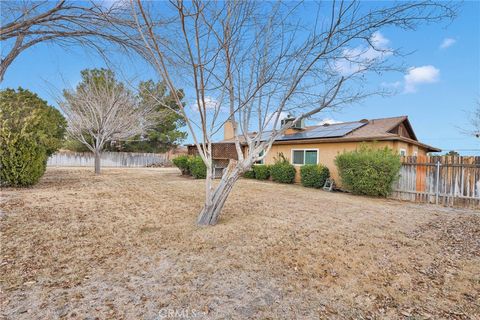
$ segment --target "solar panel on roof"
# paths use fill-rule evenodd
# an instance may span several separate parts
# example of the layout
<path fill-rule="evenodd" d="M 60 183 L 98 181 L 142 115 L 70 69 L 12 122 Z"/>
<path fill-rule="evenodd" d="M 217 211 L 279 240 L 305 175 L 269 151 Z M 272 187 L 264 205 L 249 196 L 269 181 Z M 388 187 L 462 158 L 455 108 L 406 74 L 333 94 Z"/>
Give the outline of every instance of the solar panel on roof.
<path fill-rule="evenodd" d="M 337 124 L 326 126 L 320 126 L 314 129 L 289 135 L 285 135 L 276 140 L 295 140 L 304 139 L 325 138 L 342 137 L 354 130 L 366 124 L 362 122 L 355 122 L 353 123 L 341 124 Z"/>
<path fill-rule="evenodd" d="M 280 137 L 275 141 L 280 141 L 299 140 L 304 139 L 327 138 L 342 137 L 346 135 L 354 130 L 360 128 L 367 123 L 361 122 L 354 122 L 352 123 L 348 123 L 342 124 L 342 123 L 325 126 L 320 126 L 310 130 L 305 131 L 301 131 L 297 133 L 286 135 Z M 265 141 L 270 135 L 272 131 L 267 131 L 262 133 L 260 140 Z"/>

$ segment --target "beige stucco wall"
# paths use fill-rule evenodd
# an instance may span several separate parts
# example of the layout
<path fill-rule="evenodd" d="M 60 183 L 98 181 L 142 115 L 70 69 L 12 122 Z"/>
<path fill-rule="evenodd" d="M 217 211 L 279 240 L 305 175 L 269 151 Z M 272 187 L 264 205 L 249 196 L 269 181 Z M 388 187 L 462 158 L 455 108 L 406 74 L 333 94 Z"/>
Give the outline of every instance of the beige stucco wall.
<path fill-rule="evenodd" d="M 401 141 L 394 141 L 393 144 L 393 149 L 399 152 L 400 152 L 401 149 L 406 150 L 407 156 L 426 156 L 427 153 L 426 150 L 415 145 L 411 144 Z"/>
<path fill-rule="evenodd" d="M 358 142 L 337 142 L 333 143 L 298 144 L 281 145 L 281 144 L 273 145 L 271 149 L 264 159 L 265 164 L 274 164 L 274 158 L 281 152 L 291 163 L 292 151 L 294 149 L 318 149 L 319 153 L 319 163 L 328 167 L 332 177 L 338 185 L 340 185 L 340 181 L 336 167 L 334 163 L 334 160 L 338 153 L 355 150 L 361 144 Z M 413 145 L 400 141 L 381 141 L 370 144 L 376 147 L 381 148 L 388 147 L 399 152 L 401 148 L 407 151 L 407 156 L 413 156 L 415 151 L 417 151 L 419 155 L 426 155 L 425 151 Z M 299 165 L 295 165 L 297 169 L 296 183 L 300 181 L 299 170 L 301 166 Z"/>

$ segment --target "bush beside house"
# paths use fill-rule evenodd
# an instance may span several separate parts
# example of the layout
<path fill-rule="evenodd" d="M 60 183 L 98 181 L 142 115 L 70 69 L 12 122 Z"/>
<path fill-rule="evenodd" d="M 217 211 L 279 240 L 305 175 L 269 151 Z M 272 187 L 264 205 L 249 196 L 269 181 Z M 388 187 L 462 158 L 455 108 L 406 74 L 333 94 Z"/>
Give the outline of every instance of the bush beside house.
<path fill-rule="evenodd" d="M 270 174 L 273 181 L 282 183 L 286 183 L 290 184 L 294 183 L 296 171 L 294 165 L 290 164 L 288 160 L 280 153 L 276 159 L 274 164 L 270 166 Z"/>
<path fill-rule="evenodd" d="M 254 170 L 247 170 L 249 171 L 245 171 L 243 174 L 243 177 L 249 179 L 255 179 L 255 174 Z"/>
<path fill-rule="evenodd" d="M 196 179 L 205 179 L 207 170 L 205 164 L 200 156 L 192 156 L 182 155 L 177 157 L 172 160 L 173 164 L 181 170 L 182 175 L 190 175 Z"/>
<path fill-rule="evenodd" d="M 310 164 L 302 166 L 300 169 L 301 183 L 304 187 L 321 188 L 324 186 L 325 182 L 329 177 L 330 173 L 328 168 L 322 165 Z"/>
<path fill-rule="evenodd" d="M 172 160 L 173 164 L 181 170 L 182 175 L 188 175 L 190 174 L 189 167 L 189 156 L 185 155 L 181 155 L 173 159 Z"/>
<path fill-rule="evenodd" d="M 205 164 L 200 156 L 194 156 L 196 157 L 191 157 L 189 160 L 189 166 L 188 166 L 190 174 L 196 179 L 205 179 L 206 177 L 207 169 Z"/>
<path fill-rule="evenodd" d="M 265 180 L 269 179 L 270 175 L 270 170 L 269 166 L 265 165 L 258 164 L 253 166 L 253 170 L 255 179 L 260 180 Z"/>
<path fill-rule="evenodd" d="M 386 197 L 392 192 L 392 185 L 398 178 L 401 164 L 399 155 L 389 148 L 379 149 L 362 145 L 359 149 L 341 154 L 336 157 L 335 161 L 343 188 L 347 191 L 357 194 Z M 254 165 L 251 170 L 244 172 L 243 177 L 252 179 L 263 180 L 271 179 L 276 182 L 291 184 L 295 182 L 296 168 L 280 153 L 273 165 Z M 300 167 L 301 184 L 305 187 L 322 188 L 330 175 L 330 171 L 326 166 L 310 164 Z M 190 175 L 197 179 L 206 179 L 206 167 L 201 157 L 182 155 L 172 160 L 175 166 L 179 168 L 183 175 Z"/>
<path fill-rule="evenodd" d="M 364 146 L 354 151 L 345 152 L 337 156 L 335 160 L 343 188 L 355 194 L 361 194 L 366 195 L 387 197 L 392 191 L 392 185 L 399 177 L 399 172 L 401 165 L 400 156 L 392 150 L 388 148 L 380 149 Z"/>

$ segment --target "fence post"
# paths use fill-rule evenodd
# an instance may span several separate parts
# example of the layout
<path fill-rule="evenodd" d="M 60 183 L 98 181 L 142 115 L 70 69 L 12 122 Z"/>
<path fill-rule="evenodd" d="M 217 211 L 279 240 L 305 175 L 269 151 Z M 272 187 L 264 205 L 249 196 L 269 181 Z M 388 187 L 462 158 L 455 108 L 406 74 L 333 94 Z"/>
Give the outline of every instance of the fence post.
<path fill-rule="evenodd" d="M 439 200 L 439 186 L 440 168 L 440 161 L 437 161 L 436 166 L 436 184 L 435 199 L 435 203 L 438 204 Z"/>

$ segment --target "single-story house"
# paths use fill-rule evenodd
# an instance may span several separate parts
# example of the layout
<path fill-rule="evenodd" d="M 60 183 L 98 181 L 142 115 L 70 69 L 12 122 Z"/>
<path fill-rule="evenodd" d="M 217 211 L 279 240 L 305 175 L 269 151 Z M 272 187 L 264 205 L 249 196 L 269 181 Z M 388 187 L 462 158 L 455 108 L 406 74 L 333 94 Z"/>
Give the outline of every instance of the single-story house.
<path fill-rule="evenodd" d="M 440 149 L 419 142 L 409 121 L 407 115 L 398 117 L 384 118 L 367 120 L 363 119 L 358 121 L 310 126 L 306 126 L 302 123 L 293 128 L 288 129 L 285 134 L 276 139 L 268 153 L 263 160 L 263 164 L 272 164 L 280 152 L 297 168 L 297 177 L 295 181 L 299 181 L 299 167 L 305 164 L 321 164 L 327 166 L 336 182 L 340 181 L 334 160 L 338 153 L 357 149 L 362 142 L 375 142 L 375 146 L 382 148 L 386 146 L 396 151 L 403 156 L 424 156 L 429 152 L 440 152 Z M 236 159 L 237 157 L 233 140 L 233 125 L 230 121 L 224 125 L 224 139 L 215 143 L 212 150 L 217 174 L 221 175 L 222 169 L 226 167 L 229 159 Z M 188 145 L 189 154 L 196 154 L 198 149 L 193 145 Z M 285 119 L 281 121 L 293 121 L 293 119 Z"/>

